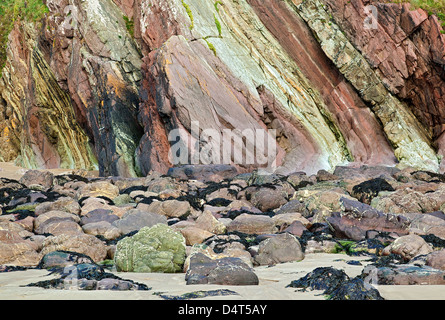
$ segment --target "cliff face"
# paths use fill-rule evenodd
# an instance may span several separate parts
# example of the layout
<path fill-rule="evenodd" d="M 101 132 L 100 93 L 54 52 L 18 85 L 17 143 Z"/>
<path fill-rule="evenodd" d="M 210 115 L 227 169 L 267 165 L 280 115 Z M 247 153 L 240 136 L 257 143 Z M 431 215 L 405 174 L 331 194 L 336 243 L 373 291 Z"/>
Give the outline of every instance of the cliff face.
<path fill-rule="evenodd" d="M 40 25 L 18 20 L 9 37 L 7 59 L 0 83 L 0 160 L 15 160 L 27 167 L 99 168 L 101 175 L 145 176 L 150 170 L 165 172 L 173 163 L 168 151 L 175 142 L 169 135 L 174 129 L 195 148 L 197 123 L 201 134 L 210 129 L 222 135 L 226 130 L 276 130 L 278 172 L 332 170 L 336 165 L 355 164 L 407 165 L 433 171 L 445 171 L 445 165 L 440 165 L 441 156 L 445 155 L 444 113 L 445 73 L 445 37 L 436 18 L 420 10 L 410 10 L 408 5 L 372 3 L 378 12 L 375 28 L 369 29 L 364 22 L 370 16 L 364 9 L 370 2 L 317 0 L 296 1 L 259 0 L 219 1 L 185 0 L 91 0 L 87 1 L 47 0 L 49 12 Z M 234 154 L 254 152 L 267 156 L 267 149 L 251 145 L 244 139 L 241 144 L 233 143 Z M 240 164 L 233 157 L 229 160 L 241 170 L 252 170 L 260 164 Z"/>

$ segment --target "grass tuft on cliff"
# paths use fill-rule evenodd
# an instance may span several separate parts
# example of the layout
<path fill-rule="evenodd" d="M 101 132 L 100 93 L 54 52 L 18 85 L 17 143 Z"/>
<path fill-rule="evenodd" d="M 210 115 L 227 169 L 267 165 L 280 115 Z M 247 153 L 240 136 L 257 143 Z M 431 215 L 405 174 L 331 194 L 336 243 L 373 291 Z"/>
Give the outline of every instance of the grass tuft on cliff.
<path fill-rule="evenodd" d="M 1 72 L 6 62 L 6 54 L 8 37 L 13 28 L 14 24 L 17 20 L 21 20 L 37 22 L 41 20 L 49 10 L 42 0 L 1 0 L 0 3 L 0 78 L 1 76 Z"/>
<path fill-rule="evenodd" d="M 429 14 L 427 15 L 436 15 L 437 17 L 440 21 L 442 25 L 442 27 L 445 27 L 445 0 L 396 0 L 392 1 L 387 1 L 385 2 L 400 3 L 410 3 L 412 7 L 416 9 L 420 8 L 424 10 Z"/>

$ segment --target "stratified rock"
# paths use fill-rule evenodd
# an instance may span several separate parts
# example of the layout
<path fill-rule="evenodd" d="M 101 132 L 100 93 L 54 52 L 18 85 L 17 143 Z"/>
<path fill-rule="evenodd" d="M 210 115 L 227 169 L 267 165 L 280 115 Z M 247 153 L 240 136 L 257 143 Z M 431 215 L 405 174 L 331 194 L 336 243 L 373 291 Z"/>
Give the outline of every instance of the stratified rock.
<path fill-rule="evenodd" d="M 179 232 L 175 232 L 171 228 L 164 224 L 158 224 L 152 227 L 145 227 L 139 230 L 134 236 L 124 238 L 118 242 L 114 258 L 116 267 L 118 271 L 131 272 L 157 272 L 172 273 L 181 271 L 185 260 L 185 239 Z"/>
<path fill-rule="evenodd" d="M 413 113 L 427 130 L 430 135 L 432 141 L 443 140 L 443 130 L 440 119 L 444 118 L 443 110 L 445 82 L 441 74 L 441 70 L 434 67 L 438 65 L 444 66 L 443 52 L 445 45 L 445 40 L 441 32 L 442 27 L 439 19 L 409 2 L 401 4 L 388 2 L 373 2 L 379 18 L 366 21 L 369 16 L 365 10 L 368 3 L 364 2 L 353 3 L 346 0 L 327 0 L 327 8 L 333 20 L 337 23 L 351 43 L 362 53 L 373 69 L 377 71 L 381 80 L 390 91 L 402 100 L 407 101 Z M 443 154 L 443 144 L 439 144 L 439 154 Z M 443 94 L 434 94 L 441 91 Z M 429 63 L 434 60 L 434 64 Z"/>
<path fill-rule="evenodd" d="M 201 253 L 196 253 L 190 258 L 189 267 L 186 273 L 185 278 L 188 285 L 197 284 L 208 284 L 231 285 L 259 285 L 259 280 L 253 269 L 246 264 L 239 258 L 232 258 L 228 257 L 219 259 L 212 259 Z"/>
<path fill-rule="evenodd" d="M 254 258 L 254 262 L 258 265 L 270 265 L 294 261 L 300 261 L 304 259 L 304 254 L 302 250 L 301 246 L 298 240 L 292 235 L 288 233 L 282 233 L 274 236 L 261 242 L 259 246 L 258 254 Z"/>
<path fill-rule="evenodd" d="M 435 151 L 431 146 L 430 134 L 416 117 L 411 109 L 394 95 L 395 91 L 388 88 L 388 82 L 381 78 L 379 70 L 375 70 L 372 63 L 367 60 L 350 40 L 336 21 L 331 18 L 332 14 L 324 3 L 318 0 L 303 1 L 297 8 L 298 13 L 308 24 L 324 52 L 332 61 L 343 75 L 355 88 L 359 92 L 362 99 L 370 104 L 373 112 L 381 122 L 386 136 L 394 148 L 394 155 L 403 165 L 415 167 L 435 172 L 439 171 L 439 162 Z M 356 36 L 356 30 L 361 30 L 360 35 L 368 33 L 363 23 L 367 16 L 364 10 L 364 5 L 355 13 L 356 7 L 350 3 L 348 17 L 357 17 L 357 19 L 339 19 L 340 23 L 352 20 L 357 29 L 353 29 Z M 335 9 L 341 12 L 346 7 L 343 1 L 336 4 L 330 1 Z M 395 55 L 395 63 L 399 62 L 396 52 L 403 49 L 399 46 L 394 44 L 394 48 L 389 53 Z M 384 27 L 377 25 L 382 30 L 378 33 L 387 34 Z M 375 55 L 377 46 L 373 45 L 371 49 Z M 400 68 L 406 73 L 406 66 Z M 381 37 L 373 37 L 379 41 Z"/>

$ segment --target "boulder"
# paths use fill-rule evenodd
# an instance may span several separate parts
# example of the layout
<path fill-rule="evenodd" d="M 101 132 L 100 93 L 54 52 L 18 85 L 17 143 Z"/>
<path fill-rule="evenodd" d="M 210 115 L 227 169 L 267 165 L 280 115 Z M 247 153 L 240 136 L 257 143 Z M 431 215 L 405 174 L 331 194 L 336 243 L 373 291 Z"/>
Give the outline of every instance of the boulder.
<path fill-rule="evenodd" d="M 76 235 L 71 235 L 63 234 L 56 236 L 51 236 L 46 238 L 43 243 L 43 247 L 41 252 L 43 256 L 44 255 L 53 251 L 71 251 L 79 253 L 84 254 L 92 258 L 94 262 L 98 262 L 104 260 L 107 255 L 107 249 L 104 243 L 93 235 L 82 234 Z"/>
<path fill-rule="evenodd" d="M 83 233 L 88 234 L 96 236 L 101 236 L 107 240 L 113 240 L 121 236 L 122 234 L 121 230 L 118 228 L 114 226 L 109 222 L 105 221 L 99 221 L 97 222 L 93 222 L 85 224 L 82 227 Z"/>
<path fill-rule="evenodd" d="M 31 170 L 29 170 L 25 172 L 25 174 L 20 178 L 19 182 L 28 187 L 30 187 L 33 185 L 39 185 L 43 187 L 44 189 L 48 189 L 52 187 L 53 185 L 54 176 L 51 172 L 47 171 Z"/>
<path fill-rule="evenodd" d="M 44 255 L 40 261 L 37 267 L 38 268 L 42 269 L 63 268 L 67 266 L 71 266 L 76 264 L 85 263 L 95 263 L 92 259 L 86 255 L 80 253 L 69 251 L 53 251 Z"/>
<path fill-rule="evenodd" d="M 196 253 L 190 258 L 189 267 L 186 273 L 185 278 L 187 285 L 200 284 L 236 285 L 259 285 L 259 280 L 252 267 L 250 267 L 239 258 L 226 257 L 218 259 L 213 259 L 201 253 Z"/>
<path fill-rule="evenodd" d="M 195 225 L 189 225 L 191 226 L 187 226 L 180 228 L 178 228 L 178 231 L 183 235 L 186 240 L 186 245 L 191 246 L 202 243 L 207 239 L 213 236 L 214 234 L 206 230 L 200 228 Z"/>
<path fill-rule="evenodd" d="M 40 260 L 41 256 L 36 250 L 36 246 L 29 240 L 25 240 L 17 233 L 12 231 L 4 230 L 0 230 L 0 265 L 28 266 L 33 266 L 37 265 Z"/>
<path fill-rule="evenodd" d="M 38 230 L 41 226 L 44 223 L 51 219 L 61 219 L 70 220 L 76 223 L 80 223 L 80 217 L 74 214 L 64 211 L 49 211 L 36 217 L 33 222 L 34 224 L 34 230 Z"/>
<path fill-rule="evenodd" d="M 297 237 L 301 237 L 305 231 L 309 231 L 308 230 L 304 224 L 300 221 L 296 220 L 298 221 L 294 221 L 289 225 L 288 225 L 283 229 L 279 231 L 289 233 Z"/>
<path fill-rule="evenodd" d="M 169 169 L 167 175 L 176 178 L 186 180 L 197 180 L 205 182 L 213 181 L 215 182 L 219 182 L 225 179 L 231 179 L 235 177 L 238 173 L 236 167 L 230 165 L 222 164 L 210 164 L 208 165 L 186 165 L 175 167 Z"/>
<path fill-rule="evenodd" d="M 53 217 L 38 225 L 40 226 L 34 229 L 35 234 L 41 234 L 43 235 L 50 234 L 54 236 L 63 235 L 74 235 L 83 234 L 82 229 L 78 223 L 69 218 L 63 218 Z"/>
<path fill-rule="evenodd" d="M 26 241 L 9 242 L 7 243 L 0 241 L 0 265 L 28 266 L 33 266 L 37 265 L 41 257 L 41 255 L 37 252 L 32 244 Z"/>
<path fill-rule="evenodd" d="M 328 217 L 326 220 L 335 231 L 335 236 L 341 238 L 346 238 L 354 240 L 362 240 L 366 238 L 367 231 L 371 230 L 375 230 L 384 232 L 395 233 L 399 235 L 405 235 L 409 233 L 409 221 L 406 217 L 390 214 L 386 214 L 375 209 L 370 206 L 356 200 L 352 200 L 345 198 L 340 199 L 343 209 L 341 213 L 337 212 Z"/>
<path fill-rule="evenodd" d="M 316 177 L 317 182 L 330 181 L 334 180 L 338 180 L 339 178 L 338 176 L 327 171 L 327 170 L 322 169 L 317 172 Z"/>
<path fill-rule="evenodd" d="M 122 234 L 126 234 L 135 231 L 139 230 L 144 227 L 151 227 L 157 224 L 167 224 L 167 217 L 154 213 L 140 210 L 136 209 L 132 209 L 125 213 L 122 218 L 113 222 L 112 225 L 116 227 L 120 230 Z"/>
<path fill-rule="evenodd" d="M 394 192 L 388 192 L 382 193 L 377 197 L 372 200 L 371 205 L 375 208 L 384 212 L 399 213 L 428 213 L 438 211 L 445 207 L 445 184 L 441 184 L 436 191 L 423 193 L 409 188 L 405 188 L 399 189 Z"/>
<path fill-rule="evenodd" d="M 217 250 L 219 252 L 217 253 L 213 250 L 212 245 L 200 244 L 194 245 L 192 246 L 184 264 L 184 273 L 188 270 L 190 264 L 190 260 L 193 255 L 200 253 L 214 260 L 228 257 L 241 259 L 245 263 L 249 266 L 253 268 L 253 263 L 251 254 L 247 251 L 246 251 L 244 246 L 240 243 L 235 241 L 236 242 L 230 242 L 223 245 L 223 250 L 220 246 Z M 211 244 L 221 236 L 215 236 L 209 239 L 205 242 Z"/>
<path fill-rule="evenodd" d="M 119 217 L 113 214 L 111 210 L 103 209 L 96 209 L 91 211 L 85 215 L 81 217 L 80 224 L 83 225 L 96 222 L 105 221 L 111 223 L 115 221 L 120 219 Z"/>
<path fill-rule="evenodd" d="M 153 201 L 149 206 L 144 205 L 144 210 L 150 212 L 165 216 L 169 218 L 177 218 L 184 217 L 191 213 L 191 207 L 188 201 L 168 200 L 164 201 Z M 140 208 L 138 205 L 138 209 Z"/>
<path fill-rule="evenodd" d="M 236 231 L 248 234 L 266 234 L 275 233 L 276 229 L 274 221 L 269 216 L 261 215 L 256 215 L 248 214 L 244 213 L 236 217 L 227 227 L 227 232 L 231 232 Z"/>
<path fill-rule="evenodd" d="M 120 240 L 117 244 L 114 260 L 118 271 L 129 272 L 156 272 L 169 273 L 180 272 L 185 261 L 186 249 L 185 240 L 181 233 L 173 231 L 171 228 L 164 224 L 157 224 L 151 227 L 144 227 L 138 231 L 135 235 Z"/>
<path fill-rule="evenodd" d="M 391 244 L 383 249 L 382 254 L 383 255 L 397 254 L 402 256 L 406 260 L 408 261 L 417 256 L 431 253 L 433 250 L 423 238 L 417 235 L 413 234 L 409 234 L 398 238 L 394 240 Z"/>
<path fill-rule="evenodd" d="M 254 263 L 257 265 L 272 265 L 287 262 L 296 261 L 300 261 L 304 259 L 304 254 L 302 250 L 301 246 L 298 240 L 292 235 L 288 233 L 282 233 L 274 236 L 261 242 L 259 246 L 258 254 L 254 258 Z"/>
<path fill-rule="evenodd" d="M 201 214 L 200 214 L 196 220 L 196 226 L 209 232 L 215 234 L 223 234 L 225 233 L 227 228 L 226 227 L 222 222 L 218 221 L 210 211 L 206 210 Z"/>
<path fill-rule="evenodd" d="M 305 216 L 308 216 L 307 212 L 306 205 L 302 202 L 296 199 L 293 199 L 288 202 L 282 206 L 280 208 L 277 212 L 277 214 L 292 213 L 298 212 Z"/>
<path fill-rule="evenodd" d="M 179 184 L 173 178 L 169 177 L 160 177 L 154 179 L 147 182 L 147 191 L 150 192 L 159 193 L 166 190 L 178 190 L 179 188 Z"/>
<path fill-rule="evenodd" d="M 438 251 L 435 251 L 427 255 L 426 260 L 426 265 L 436 269 L 445 270 L 445 249 L 442 249 Z"/>
<path fill-rule="evenodd" d="M 302 172 L 296 172 L 288 175 L 286 181 L 292 185 L 295 189 L 302 188 L 306 187 L 306 186 L 314 184 L 316 182 L 316 178 L 314 177 L 307 176 L 306 173 Z"/>
<path fill-rule="evenodd" d="M 310 228 L 312 224 L 298 212 L 292 212 L 294 213 L 288 212 L 290 213 L 276 214 L 276 215 L 272 217 L 272 219 L 277 227 L 280 228 L 286 227 L 292 224 L 293 222 L 298 221 L 302 223 L 306 228 Z"/>
<path fill-rule="evenodd" d="M 69 197 L 63 197 L 51 202 L 44 202 L 38 205 L 35 209 L 35 215 L 38 216 L 47 212 L 52 211 L 63 211 L 68 212 L 74 214 L 79 214 L 81 210 L 80 206 L 77 201 Z"/>
<path fill-rule="evenodd" d="M 97 181 L 95 182 L 89 183 L 80 188 L 77 192 L 77 199 L 81 199 L 85 197 L 105 197 L 111 199 L 116 198 L 119 194 L 119 188 L 108 181 Z"/>
<path fill-rule="evenodd" d="M 409 228 L 411 232 L 421 234 L 433 234 L 440 238 L 445 239 L 445 221 L 442 219 L 433 215 L 428 214 L 416 213 L 404 213 L 400 215 L 408 219 L 410 223 Z"/>
<path fill-rule="evenodd" d="M 354 200 L 356 200 L 348 195 L 343 189 L 328 185 L 325 190 L 321 184 L 321 190 L 317 189 L 303 189 L 296 192 L 295 198 L 304 204 L 305 210 L 302 212 L 303 216 L 307 218 L 313 215 L 312 223 L 317 223 L 315 222 L 323 223 L 326 218 L 330 216 L 333 212 L 337 212 L 341 211 L 341 199 L 344 198 Z M 313 186 L 317 188 L 317 185 Z"/>
<path fill-rule="evenodd" d="M 250 201 L 255 207 L 264 212 L 271 211 L 280 207 L 288 202 L 288 194 L 286 190 L 281 186 L 277 185 L 272 187 L 259 187 L 261 188 L 253 187 L 249 187 L 246 191 L 246 199 Z"/>
<path fill-rule="evenodd" d="M 436 269 L 429 266 L 422 266 L 410 264 L 403 264 L 401 265 L 395 265 L 388 267 L 377 267 L 373 265 L 366 266 L 363 270 L 361 276 L 365 282 L 375 285 L 445 285 L 445 271 Z"/>

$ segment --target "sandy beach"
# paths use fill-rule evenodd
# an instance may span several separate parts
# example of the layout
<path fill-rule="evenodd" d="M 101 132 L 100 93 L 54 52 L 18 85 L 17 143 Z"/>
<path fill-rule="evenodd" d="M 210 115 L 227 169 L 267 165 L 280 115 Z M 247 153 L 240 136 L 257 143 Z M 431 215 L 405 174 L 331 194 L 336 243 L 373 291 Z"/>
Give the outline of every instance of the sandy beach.
<path fill-rule="evenodd" d="M 236 295 L 209 297 L 203 299 L 208 300 L 326 300 L 320 291 L 310 291 L 302 292 L 292 288 L 285 288 L 292 281 L 298 279 L 317 267 L 330 266 L 344 270 L 351 277 L 359 275 L 366 263 L 367 257 L 351 257 L 344 254 L 321 254 L 317 253 L 306 255 L 305 259 L 299 262 L 285 263 L 270 267 L 256 267 L 255 271 L 260 280 L 259 286 L 231 286 L 209 285 L 186 285 L 183 273 L 172 274 L 150 273 L 114 273 L 122 278 L 129 279 L 145 284 L 152 289 L 148 291 L 130 291 L 126 292 L 104 291 L 56 290 L 31 287 L 23 287 L 30 283 L 55 278 L 46 270 L 37 270 L 19 271 L 0 274 L 0 300 L 7 300 L 107 300 L 162 300 L 159 294 L 176 296 L 196 291 L 206 291 L 220 289 L 226 289 L 236 292 Z M 388 300 L 445 300 L 445 286 L 423 285 L 409 285 L 391 286 L 380 285 L 376 286 L 382 297 Z M 349 260 L 356 260 L 361 261 L 362 265 L 350 265 L 345 262 Z"/>

